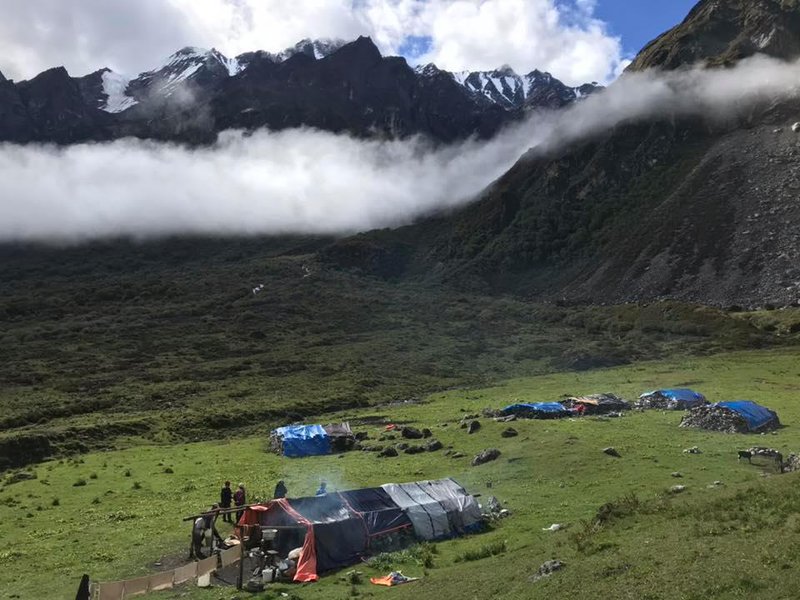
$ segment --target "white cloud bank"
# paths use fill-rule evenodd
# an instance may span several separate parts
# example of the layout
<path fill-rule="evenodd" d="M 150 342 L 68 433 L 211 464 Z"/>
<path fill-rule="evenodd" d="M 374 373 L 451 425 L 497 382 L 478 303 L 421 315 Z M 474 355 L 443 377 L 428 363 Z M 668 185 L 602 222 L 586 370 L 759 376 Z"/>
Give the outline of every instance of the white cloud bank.
<path fill-rule="evenodd" d="M 493 69 L 507 63 L 523 74 L 533 69 L 548 70 L 568 84 L 576 85 L 592 81 L 605 82 L 613 78 L 621 63 L 621 45 L 594 16 L 594 0 L 574 0 L 570 3 L 551 0 L 291 0 L 138 0 L 134 2 L 101 0 L 25 0 L 4 5 L 0 26 L 0 70 L 14 79 L 28 78 L 49 67 L 64 65 L 75 76 L 107 66 L 121 73 L 134 74 L 157 66 L 163 58 L 183 46 L 215 47 L 229 55 L 255 50 L 280 51 L 306 37 L 354 39 L 359 35 L 370 35 L 385 54 L 398 54 L 409 36 L 430 37 L 430 51 L 418 59 L 451 70 Z"/>
<path fill-rule="evenodd" d="M 664 74 L 648 73 L 625 76 L 605 91 L 561 112 L 535 114 L 526 122 L 510 128 L 489 142 L 470 141 L 436 150 L 420 140 L 386 142 L 358 140 L 345 136 L 304 129 L 276 132 L 261 131 L 250 137 L 228 131 L 214 147 L 193 150 L 168 144 L 127 140 L 63 148 L 0 145 L 0 240 L 74 241 L 119 235 L 141 237 L 186 233 L 242 234 L 309 233 L 346 233 L 407 223 L 415 217 L 470 201 L 533 146 L 533 155 L 557 149 L 626 121 L 695 114 L 724 119 L 751 109 L 754 102 L 799 96 L 800 63 L 783 63 L 767 58 L 753 58 L 730 70 L 694 70 Z"/>

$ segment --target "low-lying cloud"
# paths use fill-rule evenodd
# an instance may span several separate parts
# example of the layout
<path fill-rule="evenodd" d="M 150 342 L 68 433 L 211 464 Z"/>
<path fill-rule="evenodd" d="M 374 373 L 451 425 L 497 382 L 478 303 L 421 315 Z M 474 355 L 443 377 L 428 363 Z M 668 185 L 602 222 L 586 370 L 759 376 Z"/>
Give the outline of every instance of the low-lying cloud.
<path fill-rule="evenodd" d="M 730 118 L 752 109 L 755 103 L 799 95 L 800 64 L 753 57 L 733 69 L 629 74 L 608 89 L 563 111 L 534 113 L 526 121 L 508 128 L 491 141 L 472 140 L 446 147 L 434 147 L 421 138 L 399 141 L 364 140 L 308 129 L 271 132 L 264 130 L 251 135 L 226 131 L 212 147 L 193 149 L 170 144 L 130 140 L 67 147 L 0 145 L 0 240 L 64 242 L 115 236 L 146 237 L 179 234 L 254 234 L 309 233 L 342 234 L 404 224 L 433 211 L 454 208 L 472 200 L 530 149 L 529 158 L 554 151 L 627 121 L 701 114 L 710 118 Z"/>

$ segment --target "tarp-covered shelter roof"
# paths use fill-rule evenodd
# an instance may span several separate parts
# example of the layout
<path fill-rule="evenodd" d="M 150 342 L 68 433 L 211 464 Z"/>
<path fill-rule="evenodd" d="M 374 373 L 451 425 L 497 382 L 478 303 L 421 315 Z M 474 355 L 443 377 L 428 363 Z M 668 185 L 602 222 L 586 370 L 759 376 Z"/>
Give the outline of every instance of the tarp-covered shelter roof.
<path fill-rule="evenodd" d="M 718 406 L 727 408 L 735 412 L 740 416 L 745 419 L 751 431 L 755 431 L 773 422 L 777 417 L 776 413 L 752 401 L 736 400 L 738 401 L 731 401 L 719 402 Z"/>
<path fill-rule="evenodd" d="M 283 454 L 288 457 L 297 457 L 330 454 L 330 437 L 321 425 L 290 425 L 275 429 L 272 434 L 281 440 Z"/>
<path fill-rule="evenodd" d="M 330 493 L 324 496 L 273 500 L 266 504 L 248 507 L 239 521 L 238 526 L 283 527 L 275 541 L 276 548 L 282 556 L 300 545 L 303 549 L 294 581 L 314 581 L 319 572 L 355 564 L 367 553 L 375 540 L 402 530 L 413 531 L 418 539 L 434 539 L 454 536 L 476 528 L 480 524 L 481 516 L 477 501 L 452 479 L 403 484 L 388 484 L 381 487 Z"/>
<path fill-rule="evenodd" d="M 441 539 L 461 534 L 473 528 L 480 522 L 481 514 L 477 501 L 452 479 L 445 479 L 436 481 L 426 481 L 404 484 L 388 484 L 381 486 L 396 504 L 403 509 L 413 523 L 415 533 L 419 538 L 427 540 Z"/>
<path fill-rule="evenodd" d="M 504 413 L 513 413 L 517 411 L 529 411 L 555 414 L 564 413 L 568 413 L 564 406 L 557 402 L 548 402 L 546 403 L 519 403 L 507 406 L 501 411 Z"/>
<path fill-rule="evenodd" d="M 701 393 L 691 389 L 683 388 L 667 388 L 646 392 L 640 395 L 637 405 L 646 408 L 679 409 L 688 409 L 703 405 L 708 404 L 706 397 Z"/>

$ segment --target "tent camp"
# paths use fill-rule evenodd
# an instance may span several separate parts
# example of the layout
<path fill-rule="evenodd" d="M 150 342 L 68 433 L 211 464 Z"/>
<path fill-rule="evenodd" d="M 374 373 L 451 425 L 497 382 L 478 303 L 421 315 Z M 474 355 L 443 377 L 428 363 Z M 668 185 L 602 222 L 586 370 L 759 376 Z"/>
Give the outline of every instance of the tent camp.
<path fill-rule="evenodd" d="M 299 582 L 316 581 L 319 573 L 359 562 L 363 556 L 386 549 L 385 540 L 390 537 L 400 541 L 404 538 L 430 540 L 450 537 L 474 530 L 480 525 L 481 515 L 477 501 L 452 479 L 401 484 L 388 484 L 381 487 L 330 493 L 324 496 L 292 499 L 279 499 L 247 508 L 238 523 L 241 533 L 248 537 L 261 528 L 279 527 L 274 546 L 280 556 L 286 556 L 293 548 L 302 547 L 294 580 Z"/>
<path fill-rule="evenodd" d="M 706 398 L 703 394 L 690 389 L 678 388 L 680 389 L 664 389 L 643 393 L 635 404 L 636 408 L 651 409 L 674 410 L 687 410 L 699 406 L 709 404 Z"/>
<path fill-rule="evenodd" d="M 571 409 L 583 406 L 582 412 L 588 415 L 613 413 L 632 409 L 630 403 L 615 395 L 610 393 L 604 393 L 578 397 L 570 397 L 560 403 L 566 407 Z"/>
<path fill-rule="evenodd" d="M 752 401 L 737 400 L 701 406 L 691 409 L 681 422 L 680 427 L 695 427 L 704 429 L 729 433 L 759 433 L 780 427 L 778 416 L 775 412 Z"/>
<path fill-rule="evenodd" d="M 291 425 L 278 428 L 271 432 L 271 447 L 277 453 L 289 457 L 299 457 L 321 455 L 353 449 L 355 439 L 348 423 L 323 425 Z"/>
<path fill-rule="evenodd" d="M 557 402 L 551 402 L 547 403 L 523 403 L 515 404 L 505 407 L 501 412 L 504 416 L 514 415 L 519 418 L 538 419 L 556 419 L 570 416 L 570 411 L 561 404 Z"/>

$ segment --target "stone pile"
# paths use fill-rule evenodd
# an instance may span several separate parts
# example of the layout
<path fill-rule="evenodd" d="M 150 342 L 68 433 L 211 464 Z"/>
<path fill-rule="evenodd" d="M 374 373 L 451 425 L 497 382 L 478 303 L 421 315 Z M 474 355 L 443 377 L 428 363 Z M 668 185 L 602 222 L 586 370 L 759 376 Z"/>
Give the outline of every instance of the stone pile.
<path fill-rule="evenodd" d="M 694 408 L 685 415 L 681 421 L 680 427 L 690 427 L 727 433 L 748 433 L 750 430 L 746 420 L 735 412 L 727 408 L 715 405 L 707 405 Z"/>

